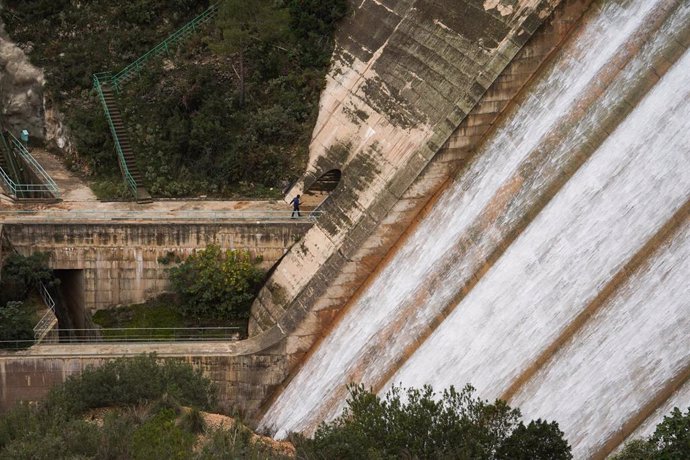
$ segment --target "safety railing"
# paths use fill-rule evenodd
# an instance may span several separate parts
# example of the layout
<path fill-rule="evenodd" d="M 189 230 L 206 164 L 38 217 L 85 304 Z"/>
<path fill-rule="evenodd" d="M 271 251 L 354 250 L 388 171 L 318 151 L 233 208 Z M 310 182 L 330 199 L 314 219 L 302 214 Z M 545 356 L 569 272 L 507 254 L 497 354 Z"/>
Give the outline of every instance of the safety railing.
<path fill-rule="evenodd" d="M 127 166 L 123 150 L 104 95 L 102 86 L 104 81 L 110 83 L 112 79 L 111 75 L 108 73 L 93 74 L 93 81 L 94 87 L 97 93 L 106 117 L 113 139 L 120 168 L 126 183 L 133 194 L 136 198 L 137 188 L 137 184 Z"/>
<path fill-rule="evenodd" d="M 50 345 L 109 344 L 152 343 L 229 342 L 242 340 L 244 336 L 244 328 L 238 327 L 210 327 L 188 328 L 105 328 L 83 329 L 59 329 L 60 335 L 58 341 L 51 341 Z M 0 341 L 0 349 L 16 349 L 27 348 L 37 344 L 35 340 L 19 339 L 17 340 Z"/>
<path fill-rule="evenodd" d="M 233 341 L 241 339 L 244 329 L 238 326 L 224 327 L 168 328 L 163 327 L 151 328 L 102 328 L 80 329 L 61 329 L 60 343 L 72 344 L 95 343 L 121 343 L 144 342 L 198 342 L 221 341 Z"/>
<path fill-rule="evenodd" d="M 46 193 L 52 194 L 54 198 L 60 198 L 60 193 L 59 188 L 53 179 L 30 153 L 26 148 L 23 143 L 10 133 L 8 133 L 11 146 L 38 179 L 41 184 L 30 184 L 33 185 L 40 185 Z"/>
<path fill-rule="evenodd" d="M 10 133 L 6 133 L 11 142 L 7 143 L 3 134 L 3 143 L 10 154 L 14 153 L 33 174 L 37 179 L 39 183 L 19 183 L 12 178 L 7 172 L 0 168 L 0 180 L 3 186 L 10 195 L 15 199 L 36 198 L 49 198 L 60 199 L 60 192 L 58 186 L 51 177 L 29 152 L 23 144 Z"/>
<path fill-rule="evenodd" d="M 45 338 L 46 335 L 51 331 L 58 321 L 54 311 L 48 310 L 42 317 L 33 329 L 35 342 L 38 343 Z"/>
<path fill-rule="evenodd" d="M 0 222 L 7 223 L 26 223 L 34 221 L 44 223 L 77 221 L 81 222 L 96 221 L 201 221 L 255 221 L 259 222 L 272 221 L 290 221 L 294 222 L 315 221 L 325 213 L 321 211 L 302 211 L 300 216 L 292 217 L 292 211 L 286 211 L 258 209 L 254 210 L 195 210 L 163 211 L 95 210 L 67 210 L 63 211 L 53 210 L 0 210 Z"/>
<path fill-rule="evenodd" d="M 0 180 L 2 188 L 10 195 L 17 198 L 17 189 L 16 184 L 12 178 L 8 175 L 6 171 L 0 167 Z"/>
<path fill-rule="evenodd" d="M 113 76 L 111 81 L 115 89 L 119 92 L 123 84 L 131 79 L 136 74 L 140 73 L 142 69 L 148 61 L 169 52 L 171 48 L 194 33 L 203 25 L 208 22 L 217 14 L 220 4 L 214 4 L 201 14 L 179 29 L 153 48 Z"/>

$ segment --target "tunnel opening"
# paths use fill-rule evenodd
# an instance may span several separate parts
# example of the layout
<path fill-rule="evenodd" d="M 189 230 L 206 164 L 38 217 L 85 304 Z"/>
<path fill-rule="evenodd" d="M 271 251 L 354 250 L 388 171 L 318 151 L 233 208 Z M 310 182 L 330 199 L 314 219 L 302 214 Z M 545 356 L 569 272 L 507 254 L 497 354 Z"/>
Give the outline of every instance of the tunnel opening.
<path fill-rule="evenodd" d="M 342 177 L 341 171 L 337 169 L 333 169 L 324 174 L 303 192 L 301 199 L 304 208 L 308 210 L 317 210 L 337 187 Z"/>
<path fill-rule="evenodd" d="M 55 313 L 58 320 L 58 328 L 60 340 L 78 337 L 87 337 L 93 334 L 87 330 L 94 328 L 90 316 L 85 307 L 85 291 L 84 270 L 78 269 L 72 270 L 54 270 L 54 275 L 60 282 L 58 286 L 53 289 L 54 298 L 56 306 Z"/>

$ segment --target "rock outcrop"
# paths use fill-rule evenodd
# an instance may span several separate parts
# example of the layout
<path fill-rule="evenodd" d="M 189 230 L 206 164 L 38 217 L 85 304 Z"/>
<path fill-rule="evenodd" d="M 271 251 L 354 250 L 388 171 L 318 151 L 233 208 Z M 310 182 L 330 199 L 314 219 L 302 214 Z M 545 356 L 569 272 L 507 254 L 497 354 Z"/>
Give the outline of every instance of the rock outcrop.
<path fill-rule="evenodd" d="M 43 96 L 43 89 L 45 80 L 43 71 L 31 64 L 27 55 L 27 50 L 23 50 L 10 40 L 4 28 L 4 24 L 0 24 L 0 106 L 2 110 L 2 126 L 16 134 L 25 129 L 29 131 L 31 137 L 45 140 L 45 130 Z"/>

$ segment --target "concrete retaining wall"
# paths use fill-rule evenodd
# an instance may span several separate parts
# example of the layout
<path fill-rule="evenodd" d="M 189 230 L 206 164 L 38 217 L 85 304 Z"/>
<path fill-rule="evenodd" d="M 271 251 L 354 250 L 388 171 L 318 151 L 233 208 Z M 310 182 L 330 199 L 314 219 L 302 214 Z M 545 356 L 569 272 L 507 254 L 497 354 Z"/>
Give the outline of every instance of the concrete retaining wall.
<path fill-rule="evenodd" d="M 53 269 L 84 270 L 85 289 L 84 296 L 86 308 L 96 310 L 122 304 L 140 303 L 170 289 L 167 271 L 174 263 L 175 256 L 183 258 L 196 250 L 213 243 L 224 249 L 242 249 L 262 258 L 265 269 L 275 264 L 295 242 L 301 238 L 311 225 L 310 223 L 206 223 L 163 223 L 159 224 L 111 223 L 70 224 L 4 224 L 4 233 L 15 248 L 21 253 L 26 255 L 36 251 L 46 251 L 52 254 L 50 265 Z"/>

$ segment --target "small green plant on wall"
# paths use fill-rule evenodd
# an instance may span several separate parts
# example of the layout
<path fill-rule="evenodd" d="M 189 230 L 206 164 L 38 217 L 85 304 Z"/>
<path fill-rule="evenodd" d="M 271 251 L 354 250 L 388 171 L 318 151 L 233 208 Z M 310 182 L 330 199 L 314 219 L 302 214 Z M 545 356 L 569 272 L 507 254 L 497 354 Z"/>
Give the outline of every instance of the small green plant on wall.
<path fill-rule="evenodd" d="M 179 265 L 170 269 L 170 278 L 173 289 L 178 295 L 180 299 L 179 307 L 183 315 L 201 320 L 208 319 L 228 320 L 233 319 L 245 319 L 249 317 L 249 309 L 263 281 L 265 274 L 258 266 L 261 258 L 253 258 L 249 252 L 236 250 L 222 250 L 219 246 L 211 245 L 204 249 L 196 252 Z"/>

